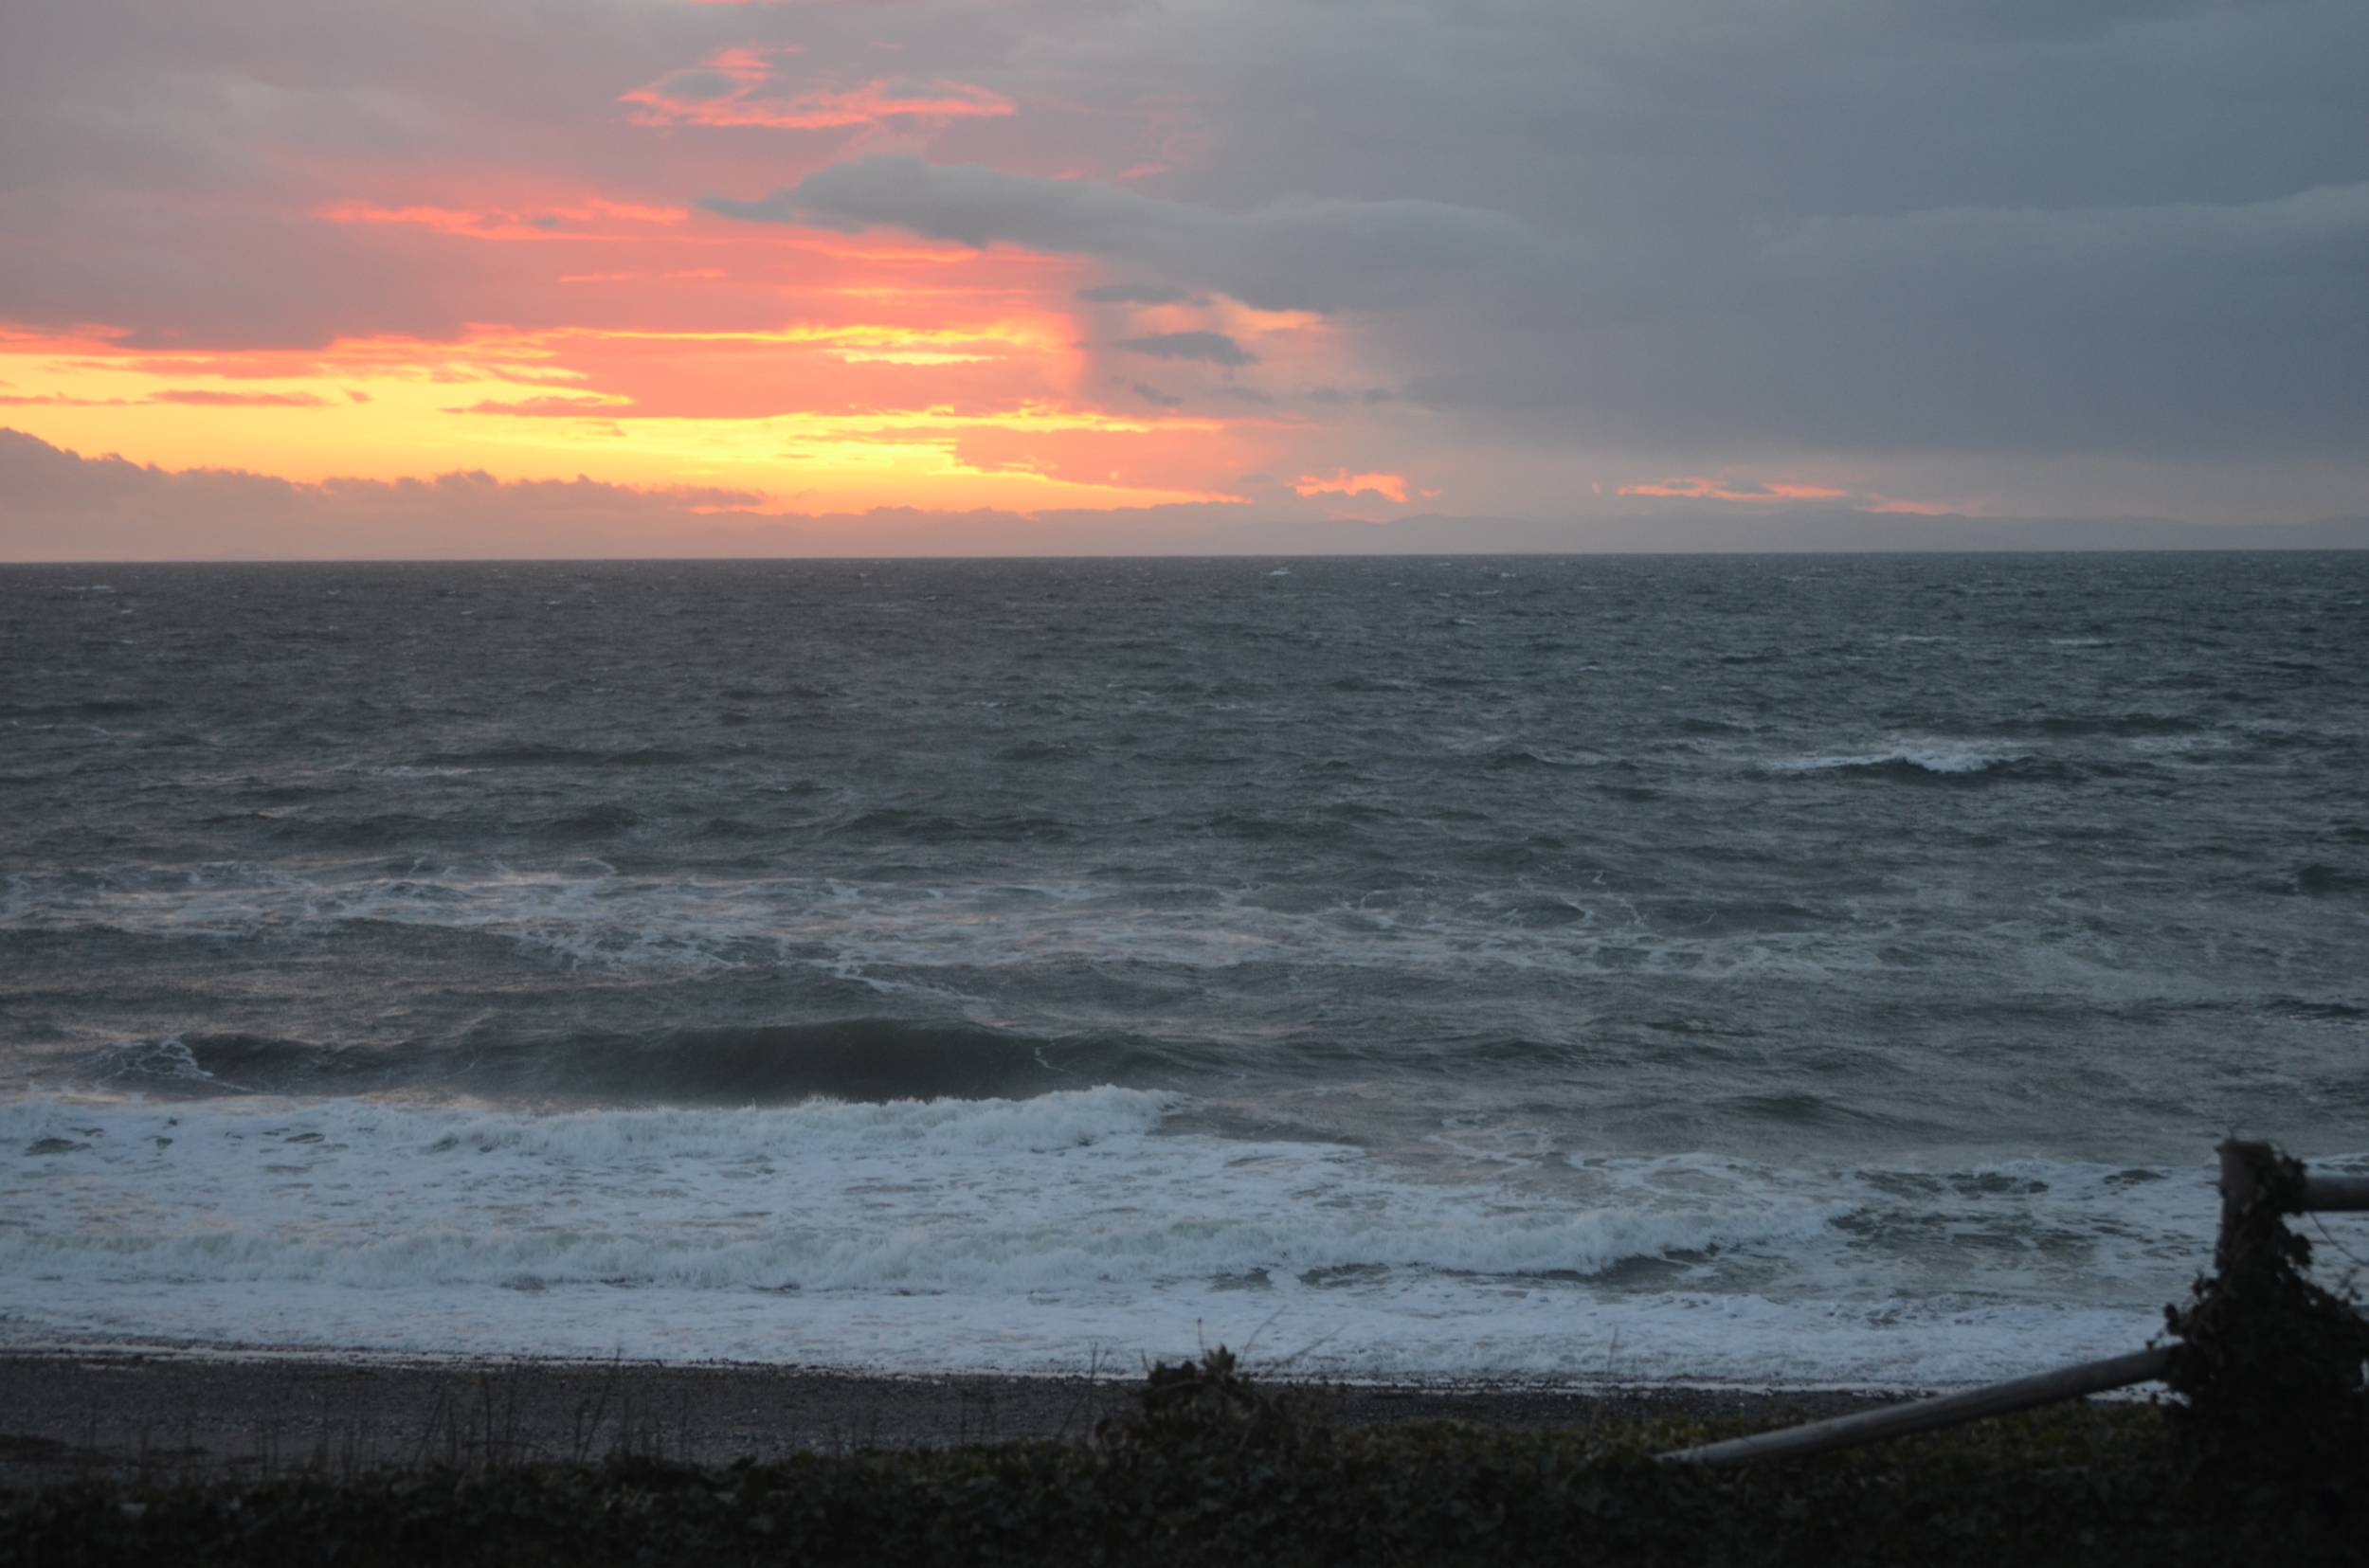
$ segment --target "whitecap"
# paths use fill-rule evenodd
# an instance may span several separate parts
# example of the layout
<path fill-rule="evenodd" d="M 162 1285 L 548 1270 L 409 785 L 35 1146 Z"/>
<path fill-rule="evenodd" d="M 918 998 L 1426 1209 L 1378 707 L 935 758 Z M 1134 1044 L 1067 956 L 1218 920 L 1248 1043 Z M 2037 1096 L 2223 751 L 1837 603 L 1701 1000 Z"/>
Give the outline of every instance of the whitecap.
<path fill-rule="evenodd" d="M 1815 1382 L 1945 1381 L 1992 1376 L 2143 1343 L 2211 1244 L 2210 1174 L 2027 1160 L 1967 1167 L 1779 1168 L 1710 1155 L 1567 1159 L 1560 1184 L 1533 1159 L 1524 1180 L 1433 1181 L 1347 1145 L 1226 1139 L 1174 1129 L 1175 1096 L 1106 1087 L 1027 1099 L 538 1114 L 352 1100 L 190 1106 L 27 1101 L 0 1106 L 0 1200 L 20 1222 L 0 1236 L 0 1343 L 110 1334 L 189 1342 L 358 1346 L 428 1353 L 715 1357 L 893 1367 L 1076 1371 L 1092 1357 L 1169 1356 L 1257 1334 L 1304 1372 L 1364 1377 L 1729 1378 Z M 1486 1126 L 1456 1125 L 1451 1141 L 1512 1154 Z M 51 1138 L 83 1144 L 69 1161 L 23 1153 Z M 1980 1289 L 1961 1281 L 1969 1250 L 1981 1255 Z"/>
<path fill-rule="evenodd" d="M 1942 746 L 1916 746 L 1872 752 L 1822 754 L 1771 761 L 1763 766 L 1775 772 L 1807 772 L 1905 767 L 1944 776 L 1979 774 L 2001 766 L 2031 760 L 2030 752 L 2004 752 Z"/>

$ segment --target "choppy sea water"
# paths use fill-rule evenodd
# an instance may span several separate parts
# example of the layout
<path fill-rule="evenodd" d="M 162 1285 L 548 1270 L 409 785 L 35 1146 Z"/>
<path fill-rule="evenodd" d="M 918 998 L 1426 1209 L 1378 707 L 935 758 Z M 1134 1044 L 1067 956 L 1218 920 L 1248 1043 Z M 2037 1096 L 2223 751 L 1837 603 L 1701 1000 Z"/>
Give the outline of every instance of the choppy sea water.
<path fill-rule="evenodd" d="M 1927 1382 L 2010 1373 L 2143 1343 L 2210 1252 L 2210 1146 L 2232 1129 L 2369 1170 L 2369 555 L 2219 555 L 0 568 L 0 1343 L 137 1340 L 1064 1372 L 1251 1341 L 1256 1360 L 1329 1375 Z"/>

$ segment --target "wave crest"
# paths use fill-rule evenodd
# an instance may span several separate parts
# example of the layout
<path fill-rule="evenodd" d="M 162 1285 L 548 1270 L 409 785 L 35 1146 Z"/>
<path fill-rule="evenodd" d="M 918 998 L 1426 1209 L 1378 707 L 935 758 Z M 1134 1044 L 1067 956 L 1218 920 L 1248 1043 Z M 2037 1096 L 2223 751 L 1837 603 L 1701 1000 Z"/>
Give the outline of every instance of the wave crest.
<path fill-rule="evenodd" d="M 1781 774 L 1831 774 L 1890 777 L 1910 781 L 2041 776 L 2055 771 L 2054 765 L 2031 752 L 2006 752 L 1945 747 L 1906 747 L 1882 751 L 1850 754 L 1823 754 L 1769 762 L 1766 770 Z"/>
<path fill-rule="evenodd" d="M 816 1098 L 863 1102 L 1032 1096 L 1138 1072 L 1164 1054 L 1152 1042 L 1116 1037 L 1057 1038 L 1015 1034 L 967 1023 L 853 1017 L 820 1022 L 673 1030 L 649 1034 L 567 1032 L 493 1041 L 465 1038 L 442 1048 L 413 1044 L 397 1051 L 331 1045 L 252 1034 L 194 1032 L 110 1045 L 86 1059 L 83 1075 L 103 1087 L 180 1097 L 413 1091 L 599 1104 L 782 1105 Z"/>

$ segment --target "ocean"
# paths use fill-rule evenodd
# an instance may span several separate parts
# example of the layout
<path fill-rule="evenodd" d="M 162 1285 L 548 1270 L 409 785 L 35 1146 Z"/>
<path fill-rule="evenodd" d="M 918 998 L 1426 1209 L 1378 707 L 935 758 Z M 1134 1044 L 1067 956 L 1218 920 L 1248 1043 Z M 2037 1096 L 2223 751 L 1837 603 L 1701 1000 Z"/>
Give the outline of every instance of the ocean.
<path fill-rule="evenodd" d="M 1371 1379 L 1931 1384 L 2009 1375 L 2143 1345 L 2210 1257 L 2213 1144 L 2236 1130 L 2348 1171 L 2369 1162 L 2369 554 L 2211 554 L 0 568 L 0 1346 L 119 1343 L 1078 1373 L 1227 1343 L 1275 1372 Z"/>

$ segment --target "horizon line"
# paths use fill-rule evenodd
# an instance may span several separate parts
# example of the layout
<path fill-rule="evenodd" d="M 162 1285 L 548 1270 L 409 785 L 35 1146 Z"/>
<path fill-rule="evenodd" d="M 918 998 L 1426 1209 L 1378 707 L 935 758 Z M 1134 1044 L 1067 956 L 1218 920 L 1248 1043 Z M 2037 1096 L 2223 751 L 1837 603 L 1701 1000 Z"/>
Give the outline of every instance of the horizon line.
<path fill-rule="evenodd" d="M 0 569 L 33 568 L 316 566 L 762 565 L 822 562 L 956 564 L 1016 562 L 1204 562 L 1232 560 L 1400 561 L 1445 558 L 1476 560 L 1704 557 L 1908 557 L 2050 555 L 2327 554 L 2369 552 L 2369 542 L 2320 544 L 2224 544 L 2203 542 L 2180 545 L 1969 545 L 1891 548 L 1782 547 L 1761 549 L 1718 548 L 1342 551 L 1302 550 L 1139 552 L 949 554 L 853 552 L 749 555 L 306 556 L 0 558 Z"/>

